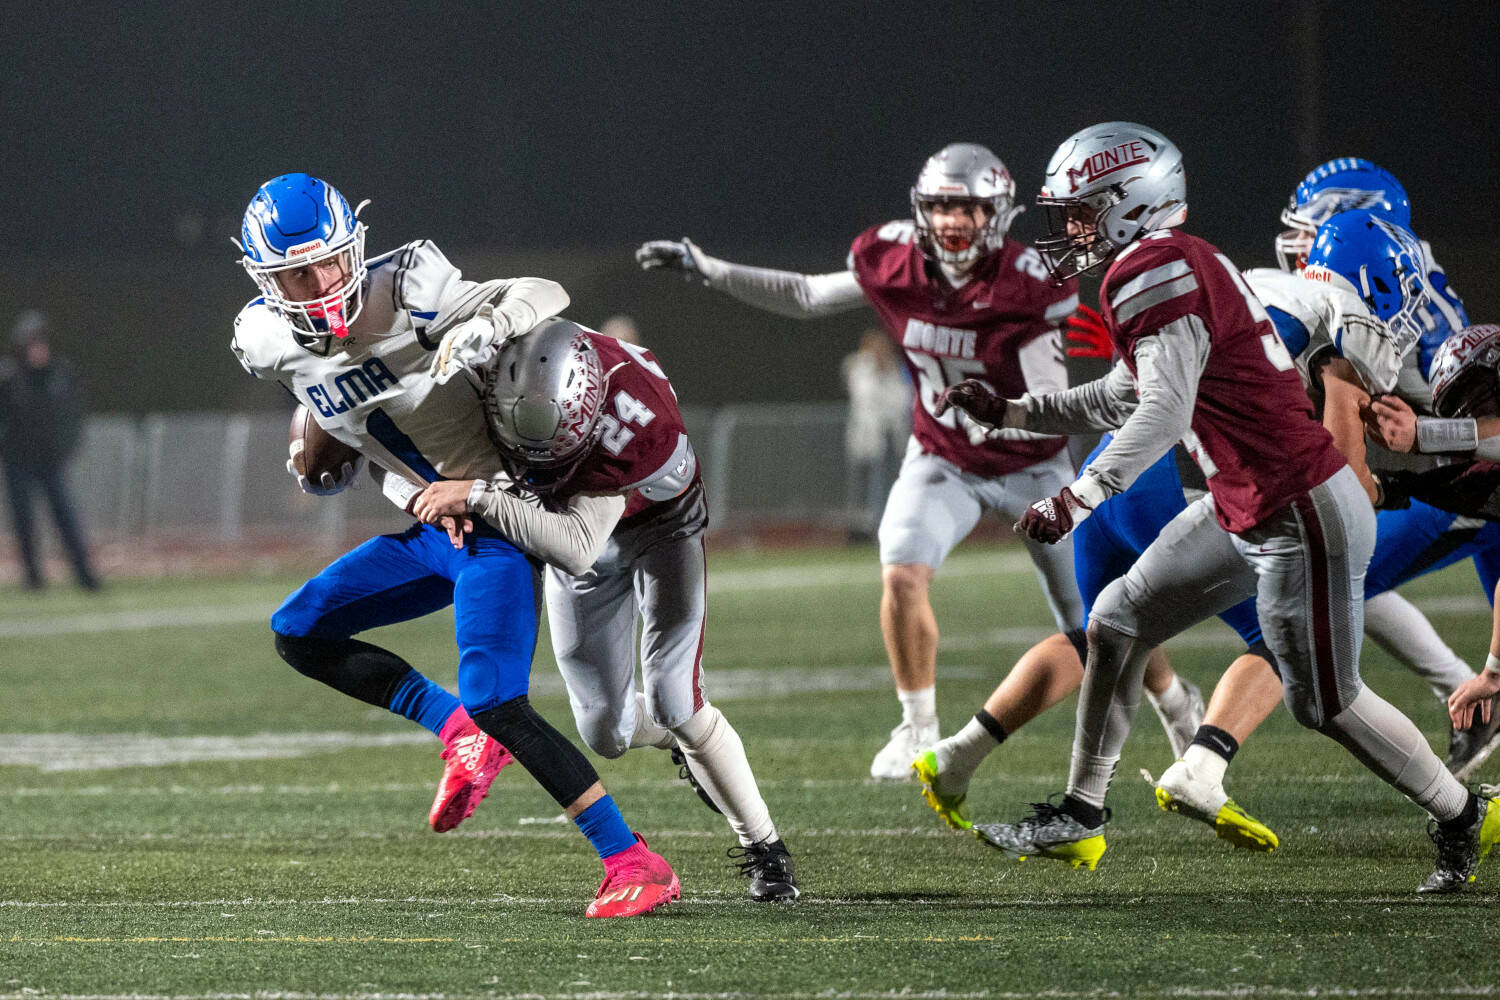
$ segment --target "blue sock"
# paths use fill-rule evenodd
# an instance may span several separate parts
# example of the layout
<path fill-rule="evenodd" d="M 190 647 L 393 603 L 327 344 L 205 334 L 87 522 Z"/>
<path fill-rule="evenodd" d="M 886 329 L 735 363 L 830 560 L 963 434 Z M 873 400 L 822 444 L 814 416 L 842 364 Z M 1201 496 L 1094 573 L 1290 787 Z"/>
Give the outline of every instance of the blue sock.
<path fill-rule="evenodd" d="M 576 817 L 574 821 L 596 850 L 601 860 L 631 847 L 636 843 L 635 837 L 626 824 L 620 812 L 610 796 L 606 794 Z"/>
<path fill-rule="evenodd" d="M 415 722 L 437 735 L 450 715 L 460 707 L 459 699 L 412 668 L 397 684 L 387 706 L 389 710 Z"/>

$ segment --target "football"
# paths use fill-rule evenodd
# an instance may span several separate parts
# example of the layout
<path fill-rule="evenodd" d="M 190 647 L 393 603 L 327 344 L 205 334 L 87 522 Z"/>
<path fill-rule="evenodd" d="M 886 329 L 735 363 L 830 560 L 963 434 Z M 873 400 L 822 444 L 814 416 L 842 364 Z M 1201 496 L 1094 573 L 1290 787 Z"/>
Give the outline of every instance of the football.
<path fill-rule="evenodd" d="M 331 435 L 316 422 L 307 408 L 299 405 L 292 415 L 289 431 L 289 453 L 295 470 L 317 485 L 325 472 L 337 479 L 344 463 L 354 463 L 359 456 L 359 452 Z"/>

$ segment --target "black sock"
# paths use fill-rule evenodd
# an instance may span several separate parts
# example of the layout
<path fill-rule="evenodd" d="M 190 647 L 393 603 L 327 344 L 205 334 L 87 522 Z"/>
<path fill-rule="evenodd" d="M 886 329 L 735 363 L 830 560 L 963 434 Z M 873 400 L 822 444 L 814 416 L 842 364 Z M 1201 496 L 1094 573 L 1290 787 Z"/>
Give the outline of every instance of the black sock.
<path fill-rule="evenodd" d="M 1060 809 L 1086 827 L 1092 828 L 1100 826 L 1103 822 L 1104 812 L 1102 808 L 1094 806 L 1070 795 L 1065 795 Z"/>
<path fill-rule="evenodd" d="M 998 743 L 1003 743 L 1006 739 L 1008 734 L 998 720 L 982 708 L 973 716 Z"/>
<path fill-rule="evenodd" d="M 1239 748 L 1238 742 L 1230 733 L 1212 725 L 1204 724 L 1197 729 L 1191 743 L 1202 746 L 1221 757 L 1227 762 L 1232 761 Z"/>
<path fill-rule="evenodd" d="M 1452 820 L 1440 822 L 1440 826 L 1447 830 L 1461 830 L 1473 825 L 1479 819 L 1479 798 L 1469 791 L 1465 806 L 1459 815 Z"/>

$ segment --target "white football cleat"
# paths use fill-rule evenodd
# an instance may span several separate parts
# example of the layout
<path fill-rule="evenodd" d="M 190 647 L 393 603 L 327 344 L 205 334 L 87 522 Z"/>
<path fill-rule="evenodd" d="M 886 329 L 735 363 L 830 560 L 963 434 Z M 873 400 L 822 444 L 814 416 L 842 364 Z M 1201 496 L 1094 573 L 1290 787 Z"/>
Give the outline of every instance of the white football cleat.
<path fill-rule="evenodd" d="M 1270 853 L 1279 848 L 1279 839 L 1273 831 L 1248 813 L 1228 796 L 1222 785 L 1199 777 L 1184 760 L 1178 759 L 1161 777 L 1155 786 L 1155 796 L 1160 809 L 1200 821 L 1214 829 L 1216 836 L 1239 848 Z"/>
<path fill-rule="evenodd" d="M 909 780 L 912 775 L 911 766 L 913 761 L 922 750 L 929 748 L 939 740 L 939 729 L 937 723 L 920 727 L 908 722 L 903 722 L 891 731 L 890 742 L 875 756 L 869 772 L 873 778 L 884 780 Z"/>

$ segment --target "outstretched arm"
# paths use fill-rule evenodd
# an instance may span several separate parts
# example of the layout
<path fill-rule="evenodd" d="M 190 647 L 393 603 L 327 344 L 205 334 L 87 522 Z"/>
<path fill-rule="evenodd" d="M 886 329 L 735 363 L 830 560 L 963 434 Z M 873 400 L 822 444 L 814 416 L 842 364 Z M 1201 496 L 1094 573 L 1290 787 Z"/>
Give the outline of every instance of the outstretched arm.
<path fill-rule="evenodd" d="M 676 270 L 698 278 L 705 284 L 755 307 L 793 318 L 812 318 L 846 311 L 865 304 L 865 298 L 851 270 L 819 274 L 810 274 L 740 265 L 710 256 L 685 237 L 682 241 L 657 240 L 643 244 L 636 252 L 637 262 L 646 270 Z"/>

